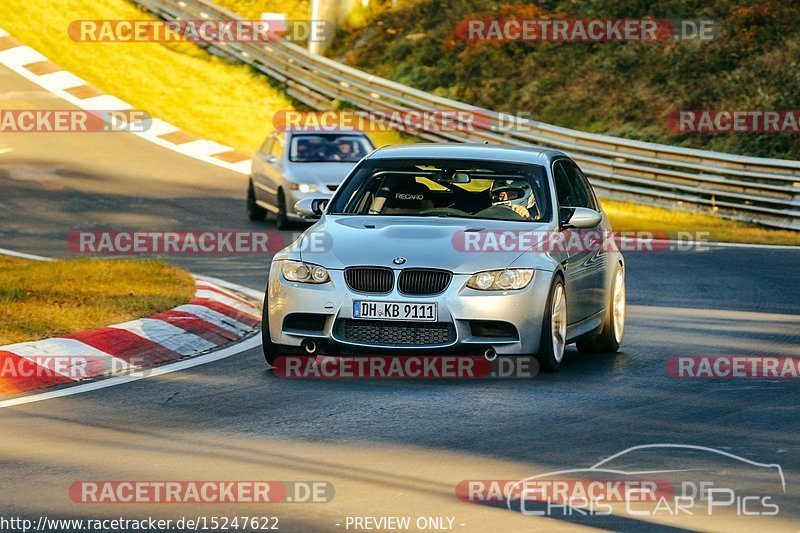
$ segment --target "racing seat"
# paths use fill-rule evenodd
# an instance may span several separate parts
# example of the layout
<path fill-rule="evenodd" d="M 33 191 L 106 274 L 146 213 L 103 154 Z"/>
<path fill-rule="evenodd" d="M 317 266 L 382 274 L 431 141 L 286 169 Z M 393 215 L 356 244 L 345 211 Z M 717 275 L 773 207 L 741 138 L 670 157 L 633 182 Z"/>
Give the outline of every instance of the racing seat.
<path fill-rule="evenodd" d="M 434 208 L 434 202 L 429 198 L 430 189 L 420 182 L 403 180 L 403 182 L 395 182 L 395 186 L 385 185 L 378 190 L 369 210 L 369 214 L 397 215 L 408 214 L 414 214 L 420 211 Z"/>

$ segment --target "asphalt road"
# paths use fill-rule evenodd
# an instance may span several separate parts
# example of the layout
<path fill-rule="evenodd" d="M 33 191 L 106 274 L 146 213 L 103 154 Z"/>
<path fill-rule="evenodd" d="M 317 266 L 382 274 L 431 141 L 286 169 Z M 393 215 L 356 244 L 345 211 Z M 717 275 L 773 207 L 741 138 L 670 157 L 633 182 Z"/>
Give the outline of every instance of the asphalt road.
<path fill-rule="evenodd" d="M 0 410 L 0 516 L 101 518 L 110 517 L 259 515 L 280 517 L 280 530 L 346 530 L 346 516 L 455 516 L 453 528 L 462 531 L 597 528 L 613 530 L 701 530 L 800 529 L 800 382 L 796 380 L 694 380 L 669 378 L 664 367 L 668 357 L 682 355 L 800 355 L 800 290 L 797 285 L 800 252 L 753 249 L 717 249 L 702 251 L 628 254 L 628 321 L 622 353 L 612 356 L 583 356 L 570 351 L 563 371 L 526 380 L 390 381 L 303 381 L 278 379 L 266 366 L 258 347 L 217 362 L 116 387 Z M 244 210 L 245 177 L 181 156 L 125 133 L 100 134 L 1 134 L 0 147 L 12 149 L 0 155 L 0 247 L 56 257 L 69 257 L 67 234 L 78 229 L 152 230 L 263 229 L 265 224 L 247 221 Z M 624 460 L 625 466 L 648 470 L 702 468 L 705 479 L 736 484 L 738 494 L 770 494 L 781 507 L 777 517 L 743 517 L 732 508 L 715 510 L 714 516 L 633 516 L 621 512 L 609 517 L 534 517 L 500 507 L 463 503 L 454 495 L 457 482 L 472 479 L 518 479 L 544 472 L 587 467 L 633 445 L 668 443 L 713 447 L 761 463 L 780 464 L 786 477 L 786 493 L 765 470 L 710 454 L 683 455 L 663 450 Z M 327 480 L 337 488 L 331 503 L 218 506 L 81 505 L 70 502 L 66 489 L 77 480 Z M 255 255 L 173 256 L 167 259 L 198 272 L 263 290 L 270 257 Z M 62 108 L 66 105 L 0 66 L 0 105 L 9 100 L 31 107 Z"/>

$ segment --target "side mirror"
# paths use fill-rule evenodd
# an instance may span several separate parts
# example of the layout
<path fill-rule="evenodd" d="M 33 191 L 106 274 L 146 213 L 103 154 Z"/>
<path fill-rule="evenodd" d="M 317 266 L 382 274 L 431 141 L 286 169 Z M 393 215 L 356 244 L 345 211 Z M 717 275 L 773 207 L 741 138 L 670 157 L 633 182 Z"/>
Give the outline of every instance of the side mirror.
<path fill-rule="evenodd" d="M 296 213 L 302 217 L 308 219 L 316 219 L 320 218 L 327 206 L 329 200 L 324 198 L 303 198 L 296 203 L 294 207 Z"/>
<path fill-rule="evenodd" d="M 559 211 L 561 229 L 575 228 L 580 229 L 584 229 L 596 227 L 602 220 L 601 214 L 591 209 L 579 207 L 574 208 L 570 207 L 562 207 Z"/>

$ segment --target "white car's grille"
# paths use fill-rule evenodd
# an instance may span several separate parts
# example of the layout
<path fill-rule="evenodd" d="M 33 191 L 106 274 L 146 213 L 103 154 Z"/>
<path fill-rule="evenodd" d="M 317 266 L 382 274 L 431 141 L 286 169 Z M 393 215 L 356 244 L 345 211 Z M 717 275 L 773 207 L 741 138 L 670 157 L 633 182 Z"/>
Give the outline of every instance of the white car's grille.
<path fill-rule="evenodd" d="M 452 273 L 444 270 L 424 269 L 406 269 L 400 272 L 398 283 L 398 288 L 401 293 L 412 295 L 431 295 L 438 294 L 445 291 L 449 284 L 452 278 Z"/>
<path fill-rule="evenodd" d="M 365 345 L 418 346 L 440 346 L 452 344 L 455 340 L 455 329 L 452 323 L 433 323 L 427 324 L 410 322 L 406 323 L 390 321 L 346 319 L 341 319 L 336 322 L 335 336 L 341 340 Z"/>
<path fill-rule="evenodd" d="M 353 267 L 345 269 L 345 280 L 349 288 L 358 292 L 379 294 L 391 292 L 394 284 L 394 273 L 391 269 L 382 267 Z"/>

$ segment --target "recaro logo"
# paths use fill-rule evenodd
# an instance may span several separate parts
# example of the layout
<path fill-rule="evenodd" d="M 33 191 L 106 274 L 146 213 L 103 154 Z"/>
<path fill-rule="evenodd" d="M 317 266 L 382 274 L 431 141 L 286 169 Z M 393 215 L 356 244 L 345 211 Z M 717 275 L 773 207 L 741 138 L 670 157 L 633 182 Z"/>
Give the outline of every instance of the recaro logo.
<path fill-rule="evenodd" d="M 395 197 L 396 199 L 405 200 L 423 200 L 425 196 L 421 195 L 417 195 L 405 193 L 397 193 Z"/>

